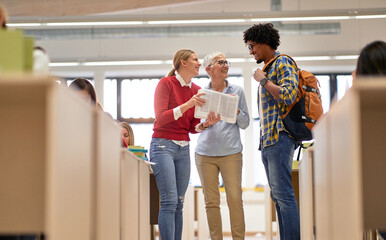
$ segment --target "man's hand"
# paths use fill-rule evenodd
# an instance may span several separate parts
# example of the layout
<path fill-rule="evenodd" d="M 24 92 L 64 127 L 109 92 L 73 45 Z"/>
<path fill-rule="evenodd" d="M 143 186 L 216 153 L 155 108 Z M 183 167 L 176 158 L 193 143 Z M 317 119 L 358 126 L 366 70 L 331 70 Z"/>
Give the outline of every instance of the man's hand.
<path fill-rule="evenodd" d="M 259 68 L 254 72 L 254 73 L 253 77 L 256 81 L 260 83 L 261 80 L 266 77 L 266 73 L 264 72 Z"/>

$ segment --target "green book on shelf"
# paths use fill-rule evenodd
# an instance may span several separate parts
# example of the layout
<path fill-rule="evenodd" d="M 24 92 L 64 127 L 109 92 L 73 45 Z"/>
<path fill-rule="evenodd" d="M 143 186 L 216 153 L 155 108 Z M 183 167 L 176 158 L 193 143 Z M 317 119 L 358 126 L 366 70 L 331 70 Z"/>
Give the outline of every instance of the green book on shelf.
<path fill-rule="evenodd" d="M 32 37 L 24 37 L 23 41 L 24 45 L 23 53 L 24 57 L 24 71 L 28 72 L 32 72 L 33 68 L 33 56 L 34 42 L 34 38 Z"/>
<path fill-rule="evenodd" d="M 24 63 L 24 42 L 23 31 L 19 30 L 0 30 L 0 72 L 23 72 L 25 66 Z"/>

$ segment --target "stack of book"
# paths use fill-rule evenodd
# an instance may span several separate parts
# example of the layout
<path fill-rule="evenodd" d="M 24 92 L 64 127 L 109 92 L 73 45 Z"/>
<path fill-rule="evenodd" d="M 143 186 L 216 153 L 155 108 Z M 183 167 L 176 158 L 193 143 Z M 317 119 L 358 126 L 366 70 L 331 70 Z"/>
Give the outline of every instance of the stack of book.
<path fill-rule="evenodd" d="M 146 153 L 149 151 L 143 148 L 145 147 L 137 146 L 128 146 L 128 148 L 127 149 L 135 154 L 135 155 L 143 160 L 147 161 L 148 160 L 146 156 Z"/>

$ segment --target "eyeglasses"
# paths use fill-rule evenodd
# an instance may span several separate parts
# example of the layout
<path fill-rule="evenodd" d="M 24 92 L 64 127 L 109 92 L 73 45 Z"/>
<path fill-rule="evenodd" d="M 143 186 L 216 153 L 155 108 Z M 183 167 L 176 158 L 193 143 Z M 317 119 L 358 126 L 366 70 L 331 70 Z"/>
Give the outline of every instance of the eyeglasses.
<path fill-rule="evenodd" d="M 249 50 L 249 51 L 253 51 L 253 46 L 254 48 L 253 42 L 252 44 L 248 44 L 247 46 Z"/>
<path fill-rule="evenodd" d="M 229 68 L 231 65 L 231 63 L 229 61 L 225 60 L 218 60 L 217 63 L 221 66 L 225 66 L 225 63 Z"/>

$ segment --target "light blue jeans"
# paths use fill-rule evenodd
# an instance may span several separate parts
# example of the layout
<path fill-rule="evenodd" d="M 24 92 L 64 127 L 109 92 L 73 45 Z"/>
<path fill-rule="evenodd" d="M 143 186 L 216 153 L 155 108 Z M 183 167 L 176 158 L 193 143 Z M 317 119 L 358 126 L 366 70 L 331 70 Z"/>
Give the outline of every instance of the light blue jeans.
<path fill-rule="evenodd" d="M 153 138 L 150 147 L 150 161 L 156 163 L 152 167 L 160 195 L 161 201 L 158 221 L 160 233 L 162 240 L 181 240 L 182 236 L 183 217 L 182 213 L 184 198 L 189 183 L 190 175 L 190 156 L 189 145 L 182 147 L 167 139 L 157 138 Z"/>
<path fill-rule="evenodd" d="M 275 204 L 278 217 L 280 235 L 280 239 L 285 240 L 300 240 L 300 224 L 298 208 L 294 194 L 293 187 L 291 183 L 291 174 L 294 151 L 298 145 L 292 138 L 290 138 L 286 132 L 280 132 L 279 137 L 279 141 L 274 145 L 266 147 L 261 151 L 263 164 L 264 164 L 269 185 L 271 189 L 271 198 Z"/>

